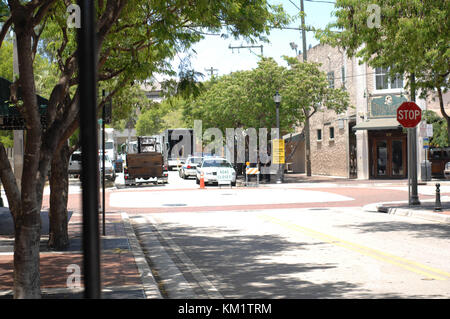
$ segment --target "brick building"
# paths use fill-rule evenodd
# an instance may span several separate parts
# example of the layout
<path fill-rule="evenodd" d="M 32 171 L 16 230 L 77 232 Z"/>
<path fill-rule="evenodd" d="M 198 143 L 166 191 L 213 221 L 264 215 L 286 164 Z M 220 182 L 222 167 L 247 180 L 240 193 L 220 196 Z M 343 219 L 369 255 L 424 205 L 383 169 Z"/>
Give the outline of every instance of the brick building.
<path fill-rule="evenodd" d="M 324 109 L 314 114 L 310 120 L 311 168 L 313 175 L 324 175 L 363 179 L 382 178 L 407 178 L 407 135 L 396 120 L 396 109 L 403 102 L 409 100 L 409 93 L 403 88 L 407 80 L 401 76 L 391 78 L 387 75 L 388 70 L 384 68 L 371 68 L 365 63 L 360 63 L 359 59 L 348 57 L 343 49 L 330 47 L 332 46 L 320 44 L 308 50 L 307 55 L 308 61 L 321 63 L 320 69 L 326 73 L 331 87 L 345 89 L 349 94 L 351 108 L 340 114 Z M 302 133 L 302 127 L 297 127 L 296 133 L 285 136 L 287 153 L 291 152 L 292 156 L 288 160 L 290 168 L 295 172 L 305 172 L 305 147 Z M 429 98 L 425 100 L 417 99 L 416 102 L 423 110 L 430 109 L 440 115 L 438 99 Z M 425 158 L 425 154 L 422 150 L 422 139 L 417 129 L 418 176 L 421 177 L 420 164 Z M 445 94 L 444 99 L 444 106 L 450 110 L 450 94 Z"/>

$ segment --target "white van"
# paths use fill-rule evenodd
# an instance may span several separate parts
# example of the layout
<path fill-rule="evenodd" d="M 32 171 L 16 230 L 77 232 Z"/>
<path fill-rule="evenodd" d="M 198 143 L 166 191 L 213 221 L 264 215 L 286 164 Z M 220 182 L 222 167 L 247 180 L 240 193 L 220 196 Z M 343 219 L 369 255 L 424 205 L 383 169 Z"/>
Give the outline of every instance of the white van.
<path fill-rule="evenodd" d="M 80 151 L 76 151 L 72 153 L 72 154 L 69 161 L 68 174 L 71 175 L 80 175 L 82 170 L 81 157 L 82 156 Z"/>

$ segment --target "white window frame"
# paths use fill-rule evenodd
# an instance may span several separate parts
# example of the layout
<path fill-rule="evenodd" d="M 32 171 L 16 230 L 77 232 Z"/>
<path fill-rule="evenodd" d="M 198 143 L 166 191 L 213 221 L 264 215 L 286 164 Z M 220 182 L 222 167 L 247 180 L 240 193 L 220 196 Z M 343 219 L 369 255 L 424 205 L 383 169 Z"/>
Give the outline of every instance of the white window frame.
<path fill-rule="evenodd" d="M 381 93 L 379 92 L 386 93 L 402 93 L 404 90 L 405 80 L 404 76 L 402 77 L 403 87 L 401 88 L 396 88 L 392 89 L 391 86 L 391 80 L 389 77 L 388 84 L 388 88 L 386 89 L 377 89 L 377 68 L 373 68 L 373 86 L 374 92 L 376 92 Z"/>

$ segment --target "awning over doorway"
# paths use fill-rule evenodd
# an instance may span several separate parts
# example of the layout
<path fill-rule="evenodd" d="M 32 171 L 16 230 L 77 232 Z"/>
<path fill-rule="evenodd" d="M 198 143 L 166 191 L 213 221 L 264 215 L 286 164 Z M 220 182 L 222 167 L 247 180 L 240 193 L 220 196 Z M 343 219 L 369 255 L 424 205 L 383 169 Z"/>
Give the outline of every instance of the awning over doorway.
<path fill-rule="evenodd" d="M 374 118 L 370 119 L 366 120 L 368 121 L 361 122 L 354 126 L 352 130 L 378 130 L 397 129 L 401 127 L 400 123 L 398 122 L 396 118 Z"/>

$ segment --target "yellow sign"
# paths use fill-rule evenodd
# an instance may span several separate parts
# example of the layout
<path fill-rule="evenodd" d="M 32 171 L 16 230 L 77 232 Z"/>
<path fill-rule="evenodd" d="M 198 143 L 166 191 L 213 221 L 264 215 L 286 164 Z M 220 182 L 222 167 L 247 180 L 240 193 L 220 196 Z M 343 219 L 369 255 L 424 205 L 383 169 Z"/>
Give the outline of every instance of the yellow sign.
<path fill-rule="evenodd" d="M 272 162 L 275 164 L 284 164 L 285 162 L 285 146 L 284 139 L 275 139 L 273 140 L 272 159 L 273 157 Z"/>

